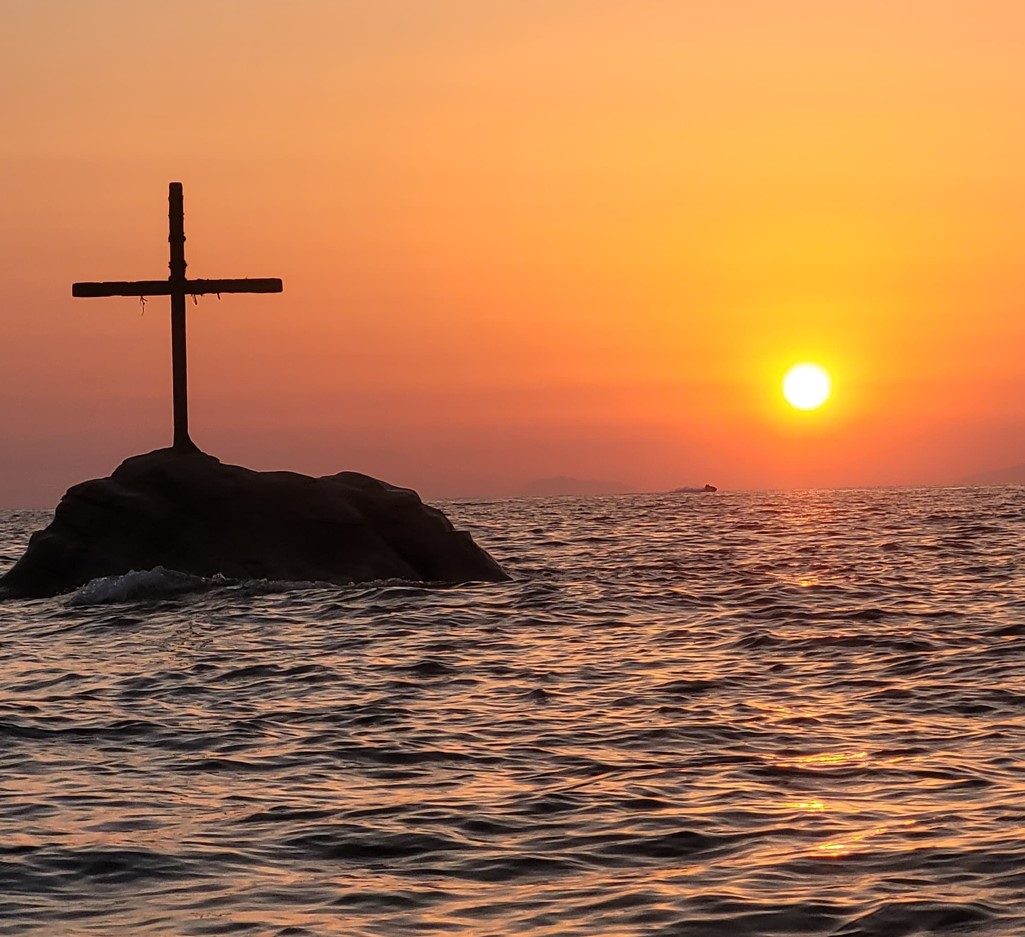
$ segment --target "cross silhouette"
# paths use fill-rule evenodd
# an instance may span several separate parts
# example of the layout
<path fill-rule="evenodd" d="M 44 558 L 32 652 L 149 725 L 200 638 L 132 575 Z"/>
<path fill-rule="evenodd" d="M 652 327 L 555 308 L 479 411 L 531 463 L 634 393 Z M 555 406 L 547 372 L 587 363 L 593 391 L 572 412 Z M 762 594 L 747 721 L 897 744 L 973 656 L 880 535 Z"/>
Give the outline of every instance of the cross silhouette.
<path fill-rule="evenodd" d="M 189 437 L 188 422 L 185 296 L 190 295 L 233 293 L 269 293 L 282 291 L 282 281 L 277 278 L 209 279 L 187 279 L 185 273 L 183 192 L 181 183 L 169 183 L 169 236 L 170 252 L 169 275 L 166 280 L 89 282 L 73 283 L 72 292 L 73 297 L 146 296 L 169 295 L 171 302 L 173 435 L 172 449 L 179 452 L 199 451 Z"/>

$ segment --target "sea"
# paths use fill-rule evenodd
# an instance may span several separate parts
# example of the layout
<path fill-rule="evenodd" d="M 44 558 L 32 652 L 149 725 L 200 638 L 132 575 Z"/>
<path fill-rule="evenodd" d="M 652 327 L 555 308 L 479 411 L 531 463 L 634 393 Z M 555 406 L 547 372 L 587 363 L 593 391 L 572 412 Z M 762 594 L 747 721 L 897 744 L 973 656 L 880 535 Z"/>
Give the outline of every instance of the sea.
<path fill-rule="evenodd" d="M 511 582 L 442 588 L 392 581 L 353 586 L 193 579 L 157 569 L 96 581 L 67 596 L 0 603 L 0 933 L 7 935 L 529 935 L 872 936 L 1025 935 L 1025 488 L 934 488 L 684 494 L 448 502 L 438 505 L 509 570 Z M 0 514 L 0 571 L 11 566 L 46 513 Z"/>

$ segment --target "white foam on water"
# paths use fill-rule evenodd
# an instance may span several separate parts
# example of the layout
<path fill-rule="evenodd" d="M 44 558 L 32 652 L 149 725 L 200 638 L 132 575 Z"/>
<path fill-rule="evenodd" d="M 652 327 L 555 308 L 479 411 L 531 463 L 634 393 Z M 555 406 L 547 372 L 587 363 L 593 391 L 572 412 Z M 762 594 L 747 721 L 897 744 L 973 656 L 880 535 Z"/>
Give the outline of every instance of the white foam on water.
<path fill-rule="evenodd" d="M 172 597 L 226 587 L 236 588 L 242 596 L 256 596 L 322 588 L 330 584 L 307 581 L 275 580 L 260 579 L 236 581 L 218 574 L 208 578 L 158 566 L 148 570 L 134 570 L 124 574 L 93 579 L 72 593 L 64 602 L 70 606 L 87 606 Z"/>
<path fill-rule="evenodd" d="M 124 574 L 97 578 L 86 583 L 69 596 L 65 604 L 72 606 L 83 606 L 162 598 L 201 591 L 230 583 L 223 577 L 207 578 L 159 566 L 148 570 L 133 570 Z"/>
<path fill-rule="evenodd" d="M 268 595 L 327 588 L 332 589 L 342 588 L 331 583 L 322 581 L 298 580 L 252 579 L 239 582 L 237 588 L 242 595 L 249 596 Z"/>

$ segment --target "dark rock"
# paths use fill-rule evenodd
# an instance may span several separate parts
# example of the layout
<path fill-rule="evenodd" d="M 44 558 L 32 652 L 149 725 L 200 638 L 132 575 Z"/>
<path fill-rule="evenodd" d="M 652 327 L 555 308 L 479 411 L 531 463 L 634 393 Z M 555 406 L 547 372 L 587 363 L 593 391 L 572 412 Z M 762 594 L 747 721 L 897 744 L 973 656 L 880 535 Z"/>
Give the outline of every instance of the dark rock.
<path fill-rule="evenodd" d="M 222 463 L 205 453 L 180 453 L 165 449 L 127 459 L 107 478 L 87 481 L 70 488 L 57 507 L 52 524 L 32 536 L 25 554 L 0 580 L 0 593 L 11 596 L 42 597 L 69 591 L 90 580 L 159 566 L 206 577 L 220 574 L 231 579 L 269 579 L 323 581 L 341 584 L 380 579 L 397 579 L 451 584 L 472 581 L 501 581 L 509 579 L 499 565 L 464 532 L 457 531 L 441 511 L 423 504 L 416 493 L 352 471 L 318 479 L 290 472 L 259 472 Z"/>

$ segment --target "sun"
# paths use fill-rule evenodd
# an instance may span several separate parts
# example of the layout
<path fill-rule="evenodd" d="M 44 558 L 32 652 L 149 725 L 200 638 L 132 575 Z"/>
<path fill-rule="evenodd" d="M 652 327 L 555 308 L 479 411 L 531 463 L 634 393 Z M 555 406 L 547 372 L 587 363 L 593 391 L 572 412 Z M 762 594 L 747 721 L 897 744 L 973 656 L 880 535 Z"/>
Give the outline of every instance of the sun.
<path fill-rule="evenodd" d="M 821 406 L 830 397 L 831 381 L 829 375 L 821 366 L 811 363 L 801 363 L 793 366 L 787 371 L 783 379 L 782 389 L 784 398 L 794 407 L 801 410 L 812 410 Z"/>

